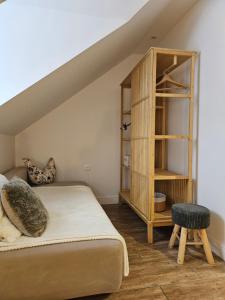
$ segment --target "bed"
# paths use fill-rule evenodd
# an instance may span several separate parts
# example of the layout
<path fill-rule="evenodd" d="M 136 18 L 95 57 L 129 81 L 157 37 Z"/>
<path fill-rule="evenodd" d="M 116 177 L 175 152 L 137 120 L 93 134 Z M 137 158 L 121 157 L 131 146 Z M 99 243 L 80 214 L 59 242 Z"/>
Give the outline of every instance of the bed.
<path fill-rule="evenodd" d="M 48 231 L 48 239 L 43 235 L 42 241 L 37 245 L 32 244 L 37 242 L 29 238 L 23 237 L 22 245 L 18 242 L 11 246 L 0 251 L 0 291 L 1 299 L 7 300 L 20 299 L 55 299 L 70 299 L 85 296 L 106 293 L 112 293 L 119 290 L 124 275 L 127 276 L 129 271 L 128 266 L 128 262 L 125 243 L 122 237 L 118 234 L 106 215 L 97 202 L 93 197 L 92 204 L 86 204 L 91 208 L 89 221 L 82 217 L 74 214 L 75 218 L 84 229 L 86 227 L 91 229 L 91 223 L 96 224 L 100 227 L 106 221 L 108 229 L 99 234 L 99 230 L 92 229 L 88 234 L 80 233 L 83 229 L 79 230 L 77 228 L 77 233 L 71 233 L 65 238 L 59 228 L 59 236 L 53 238 Z M 52 205 L 53 201 L 60 203 L 60 195 L 65 195 L 65 191 L 69 191 L 71 198 L 74 192 L 84 193 L 85 190 L 92 200 L 91 191 L 83 183 L 73 182 L 58 183 L 34 189 L 43 197 L 46 205 Z M 9 179 L 15 175 L 27 180 L 25 168 L 17 168 L 5 174 Z M 84 202 L 76 199 L 76 205 L 84 209 Z M 65 206 L 69 208 L 71 201 L 67 197 L 65 201 Z M 68 224 L 73 224 L 74 220 L 68 218 Z M 92 214 L 96 209 L 96 214 Z M 45 198 L 49 198 L 47 202 Z"/>

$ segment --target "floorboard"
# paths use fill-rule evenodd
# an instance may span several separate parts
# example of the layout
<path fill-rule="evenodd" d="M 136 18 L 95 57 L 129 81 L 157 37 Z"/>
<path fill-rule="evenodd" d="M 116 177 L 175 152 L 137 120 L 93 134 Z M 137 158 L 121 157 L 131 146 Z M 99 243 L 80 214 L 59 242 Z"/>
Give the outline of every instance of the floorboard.
<path fill-rule="evenodd" d="M 225 263 L 216 257 L 216 266 L 209 266 L 206 261 L 202 251 L 189 248 L 185 256 L 185 263 L 182 267 L 176 263 L 177 253 L 177 247 L 171 250 L 168 249 L 168 242 L 171 232 L 171 228 L 166 228 L 155 229 L 154 235 L 155 241 L 154 245 L 149 245 L 146 241 L 146 226 L 127 205 L 105 205 L 104 209 L 114 225 L 125 239 L 127 244 L 129 256 L 130 268 L 130 275 L 124 279 L 120 291 L 116 293 L 108 295 L 103 295 L 80 298 L 82 300 L 164 300 L 225 300 Z"/>

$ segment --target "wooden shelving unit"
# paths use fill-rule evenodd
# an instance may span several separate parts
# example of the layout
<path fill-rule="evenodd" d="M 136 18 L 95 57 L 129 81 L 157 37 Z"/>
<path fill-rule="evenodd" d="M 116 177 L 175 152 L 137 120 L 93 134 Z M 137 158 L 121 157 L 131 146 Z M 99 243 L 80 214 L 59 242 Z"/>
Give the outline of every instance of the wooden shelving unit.
<path fill-rule="evenodd" d="M 131 122 L 131 127 L 129 133 L 121 129 L 121 178 L 120 199 L 124 200 L 144 221 L 147 225 L 148 231 L 148 242 L 153 243 L 153 227 L 168 226 L 172 225 L 171 210 L 172 203 L 183 202 L 192 202 L 192 157 L 194 84 L 194 76 L 196 52 L 169 49 L 155 48 L 151 48 L 133 70 L 121 84 L 121 126 L 126 122 Z M 170 115 L 170 104 L 175 101 L 187 101 L 189 113 L 187 133 L 174 134 L 169 132 L 168 119 Z M 173 171 L 167 168 L 172 165 L 168 163 L 168 159 L 176 160 L 176 156 L 169 157 L 168 147 L 172 142 L 179 143 L 183 142 L 187 144 L 187 172 L 182 174 Z M 161 212 L 155 212 L 155 192 L 161 192 L 165 194 L 167 198 L 167 207 L 165 211 Z M 185 72 L 186 76 L 181 76 L 181 78 L 188 78 L 187 82 L 182 82 L 178 83 L 176 88 L 170 86 L 169 82 L 164 82 L 163 77 L 168 78 L 165 75 L 173 76 L 178 69 L 181 75 Z M 129 167 L 124 165 L 124 155 L 131 154 L 131 159 Z M 128 102 L 125 95 L 128 88 L 131 91 Z M 163 81 L 163 87 L 159 86 Z"/>

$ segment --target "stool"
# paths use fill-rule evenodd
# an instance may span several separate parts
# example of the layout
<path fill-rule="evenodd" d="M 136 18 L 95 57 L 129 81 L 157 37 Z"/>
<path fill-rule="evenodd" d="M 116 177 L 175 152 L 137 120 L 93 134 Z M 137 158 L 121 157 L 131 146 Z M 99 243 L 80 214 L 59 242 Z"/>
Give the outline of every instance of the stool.
<path fill-rule="evenodd" d="M 193 204 L 185 204 L 174 204 L 172 207 L 172 218 L 175 225 L 170 240 L 169 244 L 169 248 L 173 248 L 177 237 L 179 241 L 179 247 L 177 263 L 182 265 L 184 262 L 185 251 L 186 245 L 194 245 L 197 247 L 203 245 L 206 257 L 209 264 L 213 265 L 215 264 L 210 245 L 207 235 L 206 230 L 209 226 L 210 222 L 210 211 L 206 208 L 202 206 Z M 181 233 L 179 237 L 180 228 L 181 229 Z"/>

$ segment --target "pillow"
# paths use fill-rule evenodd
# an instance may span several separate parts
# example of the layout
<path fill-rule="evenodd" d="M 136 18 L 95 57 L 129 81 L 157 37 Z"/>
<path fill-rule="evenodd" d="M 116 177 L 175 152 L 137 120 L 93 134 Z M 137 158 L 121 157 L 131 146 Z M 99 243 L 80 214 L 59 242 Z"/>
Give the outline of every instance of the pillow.
<path fill-rule="evenodd" d="M 27 168 L 28 176 L 32 184 L 38 185 L 45 184 L 53 183 L 55 179 L 56 175 L 56 170 L 55 163 L 53 158 L 50 158 L 45 168 L 43 169 L 39 168 L 34 162 L 27 158 L 24 158 L 23 160 L 25 165 Z"/>
<path fill-rule="evenodd" d="M 0 198 L 0 241 L 14 242 L 12 241 L 14 241 L 21 236 L 21 232 L 10 222 L 5 213 L 2 206 L 1 201 L 1 196 Z M 0 174 L 0 195 L 1 193 L 2 187 L 9 182 L 7 178 L 3 175 Z"/>
<path fill-rule="evenodd" d="M 21 179 L 16 177 L 11 180 L 11 181 L 3 186 L 1 193 L 1 198 L 3 207 L 10 221 L 25 235 L 33 237 L 38 237 L 43 233 L 46 228 L 48 219 L 48 214 L 46 209 L 42 203 L 39 197 L 26 182 Z"/>
<path fill-rule="evenodd" d="M 5 214 L 0 218 L 0 242 L 3 241 L 9 242 L 13 242 L 21 236 L 21 232 L 13 225 Z"/>
<path fill-rule="evenodd" d="M 3 185 L 9 182 L 8 180 L 4 175 L 0 174 L 0 196 L 1 194 L 2 187 L 5 186 Z M 1 203 L 1 201 L 0 202 L 0 219 L 3 217 L 4 213 Z M 1 200 L 1 196 L 0 199 Z"/>
<path fill-rule="evenodd" d="M 8 180 L 4 175 L 0 174 L 0 192 L 4 184 L 8 183 Z"/>

